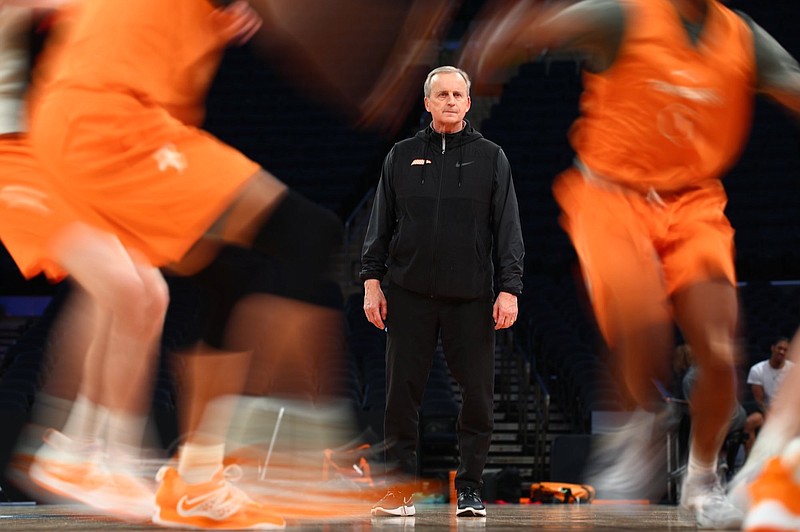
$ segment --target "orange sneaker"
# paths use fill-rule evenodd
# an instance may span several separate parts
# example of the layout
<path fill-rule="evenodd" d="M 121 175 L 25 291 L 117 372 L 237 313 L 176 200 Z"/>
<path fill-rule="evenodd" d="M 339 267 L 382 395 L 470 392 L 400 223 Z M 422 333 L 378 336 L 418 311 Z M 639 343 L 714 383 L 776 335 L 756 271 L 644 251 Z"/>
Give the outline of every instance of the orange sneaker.
<path fill-rule="evenodd" d="M 88 461 L 74 461 L 42 456 L 35 456 L 29 469 L 30 478 L 40 487 L 60 496 L 78 500 L 82 502 L 91 498 L 91 493 L 98 489 L 102 486 L 104 479 L 94 466 L 94 462 Z"/>
<path fill-rule="evenodd" d="M 219 470 L 210 481 L 197 484 L 187 484 L 173 467 L 165 466 L 160 469 L 156 478 L 160 485 L 156 493 L 155 513 L 152 520 L 156 524 L 169 527 L 207 529 L 246 529 L 269 530 L 285 528 L 285 520 L 263 505 L 252 500 L 242 491 L 234 486 L 227 478 L 236 476 L 240 469 L 236 466 L 229 466 Z"/>
<path fill-rule="evenodd" d="M 29 470 L 29 476 L 35 484 L 51 493 L 77 501 L 108 514 L 124 519 L 147 520 L 152 515 L 153 505 L 153 489 L 142 480 L 120 470 L 112 471 L 107 467 L 104 456 L 92 446 L 78 443 L 57 431 L 52 430 L 45 434 L 45 444 L 35 455 Z"/>
<path fill-rule="evenodd" d="M 412 495 L 402 490 L 394 488 L 390 488 L 382 499 L 371 507 L 371 516 L 402 517 L 409 517 L 415 515 L 415 509 Z"/>
<path fill-rule="evenodd" d="M 800 478 L 798 474 L 800 470 L 800 439 L 796 439 L 790 443 L 782 455 L 771 459 L 766 465 L 761 473 L 749 486 L 749 493 L 752 503 L 744 522 L 743 531 L 748 532 L 784 532 L 800 530 Z"/>

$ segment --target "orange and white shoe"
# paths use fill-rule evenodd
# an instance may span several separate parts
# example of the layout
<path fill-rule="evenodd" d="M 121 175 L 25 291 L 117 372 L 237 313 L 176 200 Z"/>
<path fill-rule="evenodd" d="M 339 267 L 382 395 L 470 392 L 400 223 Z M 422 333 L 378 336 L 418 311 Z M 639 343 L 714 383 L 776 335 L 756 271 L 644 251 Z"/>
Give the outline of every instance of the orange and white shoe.
<path fill-rule="evenodd" d="M 43 453 L 39 452 L 33 457 L 28 471 L 31 479 L 37 485 L 56 495 L 82 501 L 90 498 L 91 494 L 102 486 L 104 478 L 97 469 L 93 460 L 88 456 L 75 455 L 71 456 L 66 453 Z M 58 432 L 58 438 L 65 437 Z"/>
<path fill-rule="evenodd" d="M 771 459 L 766 465 L 761 473 L 749 486 L 749 493 L 751 501 L 751 506 L 746 516 L 743 527 L 744 532 L 784 532 L 800 530 L 800 439 L 794 439 L 780 456 Z"/>
<path fill-rule="evenodd" d="M 77 443 L 58 431 L 50 430 L 44 436 L 45 444 L 35 455 L 29 470 L 29 476 L 35 484 L 51 493 L 79 502 L 113 516 L 124 519 L 147 520 L 152 514 L 154 499 L 153 488 L 141 479 L 120 469 L 112 471 L 106 464 L 104 458 L 95 445 Z"/>
<path fill-rule="evenodd" d="M 239 474 L 240 469 L 234 465 L 219 470 L 210 481 L 196 484 L 187 484 L 173 467 L 165 466 L 160 469 L 156 478 L 160 485 L 156 493 L 155 513 L 152 521 L 159 525 L 176 528 L 273 530 L 285 528 L 285 519 L 277 515 L 267 507 L 254 501 L 241 490 L 233 485 L 228 479 Z"/>
<path fill-rule="evenodd" d="M 415 508 L 412 495 L 404 491 L 394 488 L 390 488 L 382 499 L 371 507 L 371 516 L 400 517 L 410 517 L 415 515 Z"/>

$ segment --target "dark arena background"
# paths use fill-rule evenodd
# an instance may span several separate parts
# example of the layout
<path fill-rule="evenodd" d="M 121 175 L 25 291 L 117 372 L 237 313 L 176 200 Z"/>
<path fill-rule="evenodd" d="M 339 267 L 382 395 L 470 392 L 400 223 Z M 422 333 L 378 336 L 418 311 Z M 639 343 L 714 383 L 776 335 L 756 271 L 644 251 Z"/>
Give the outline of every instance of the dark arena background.
<path fill-rule="evenodd" d="M 692 518 L 676 506 L 676 476 L 666 483 L 659 503 L 625 506 L 596 504 L 533 504 L 531 486 L 543 481 L 579 483 L 591 440 L 604 421 L 622 409 L 622 399 L 606 365 L 606 353 L 591 317 L 570 242 L 558 223 L 558 210 L 550 190 L 554 176 L 573 161 L 566 134 L 577 113 L 581 82 L 578 59 L 542 57 L 515 69 L 498 95 L 474 94 L 468 120 L 488 138 L 502 146 L 511 163 L 526 242 L 524 288 L 517 325 L 498 337 L 496 352 L 495 432 L 484 479 L 483 497 L 489 504 L 488 518 L 456 521 L 449 503 L 449 473 L 457 467 L 455 426 L 460 396 L 439 349 L 436 355 L 421 412 L 420 471 L 427 486 L 414 519 L 371 520 L 366 500 L 363 515 L 337 521 L 313 520 L 288 526 L 312 530 L 410 529 L 418 526 L 440 529 L 539 527 L 549 529 L 670 530 L 695 528 Z M 208 98 L 206 129 L 256 161 L 301 194 L 337 212 L 345 228 L 345 238 L 321 302 L 342 315 L 340 331 L 310 331 L 321 336 L 321 354 L 310 354 L 306 362 L 317 365 L 301 379 L 315 392 L 328 382 L 334 395 L 347 403 L 353 418 L 351 446 L 380 446 L 385 398 L 385 334 L 367 323 L 362 310 L 363 288 L 358 278 L 361 246 L 383 158 L 393 144 L 429 124 L 422 105 L 422 86 L 426 73 L 436 66 L 453 63 L 484 1 L 462 0 L 432 44 L 432 53 L 421 54 L 396 78 L 387 79 L 389 119 L 358 120 L 351 111 L 360 93 L 315 84 L 256 43 L 228 50 Z M 800 322 L 800 139 L 797 121 L 766 98 L 758 98 L 750 138 L 740 160 L 723 180 L 729 195 L 727 213 L 736 231 L 736 264 L 740 290 L 741 402 L 752 401 L 743 383 L 749 366 L 767 357 L 774 338 L 793 335 Z M 7 530 L 44 530 L 135 529 L 137 525 L 119 522 L 67 504 L 45 504 L 10 475 L 15 446 L 36 404 L 36 392 L 49 375 L 45 353 L 57 351 L 60 335 L 48 334 L 69 288 L 38 278 L 25 282 L 5 250 L 0 250 L 0 473 L 0 528 Z M 169 355 L 197 336 L 197 296 L 179 277 L 168 277 L 172 297 L 162 340 L 162 359 L 149 423 L 165 455 L 172 452 L 178 440 L 176 386 Z M 732 0 L 730 4 L 748 14 L 795 56 L 800 58 L 800 5 L 793 1 Z M 262 294 L 293 297 L 290 275 L 265 259 L 243 258 L 239 249 L 226 250 L 223 263 L 241 272 L 242 285 L 229 288 Z M 275 364 L 265 367 L 258 397 L 297 399 L 287 383 L 269 373 Z M 676 473 L 686 453 L 686 427 L 672 435 L 666 467 Z M 333 367 L 323 362 L 327 338 L 343 350 L 344 358 Z M 739 441 L 728 441 L 730 468 L 737 467 Z M 267 425 L 261 427 L 265 447 L 281 433 Z M 380 465 L 380 452 L 363 454 L 376 475 Z M 347 39 L 349 20 L 335 21 L 338 38 Z M 368 82 L 382 79 L 380 65 L 370 65 Z M 350 482 L 353 464 L 339 465 Z"/>

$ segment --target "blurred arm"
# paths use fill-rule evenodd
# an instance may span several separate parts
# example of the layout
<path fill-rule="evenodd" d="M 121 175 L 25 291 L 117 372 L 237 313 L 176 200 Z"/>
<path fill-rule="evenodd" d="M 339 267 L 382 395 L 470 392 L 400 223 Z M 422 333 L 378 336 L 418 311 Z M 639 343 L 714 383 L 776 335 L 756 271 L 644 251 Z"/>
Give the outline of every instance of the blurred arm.
<path fill-rule="evenodd" d="M 0 0 L 0 7 L 5 6 L 12 6 L 25 7 L 39 9 L 57 9 L 70 2 L 70 0 Z"/>
<path fill-rule="evenodd" d="M 244 0 L 235 0 L 230 2 L 222 2 L 222 6 L 217 8 L 212 14 L 211 19 L 217 30 L 224 44 L 228 44 L 241 45 L 250 40 L 261 27 L 263 23 L 260 15 Z"/>
<path fill-rule="evenodd" d="M 800 115 L 800 66 L 795 58 L 778 43 L 773 37 L 746 15 L 739 13 L 750 26 L 753 32 L 757 71 L 757 89 L 764 93 L 795 113 Z"/>
<path fill-rule="evenodd" d="M 768 406 L 766 402 L 764 387 L 758 384 L 751 384 L 751 389 L 753 397 L 756 403 L 763 413 L 767 413 Z"/>
<path fill-rule="evenodd" d="M 602 71 L 609 67 L 616 57 L 623 36 L 625 21 L 624 10 L 617 0 L 586 0 L 573 4 L 563 3 L 544 10 L 541 17 L 535 17 L 523 34 L 523 40 L 530 47 L 539 52 L 564 51 L 573 51 L 582 53 L 593 71 Z"/>
<path fill-rule="evenodd" d="M 483 16 L 471 36 L 459 62 L 465 70 L 473 73 L 479 87 L 502 83 L 507 67 L 529 61 L 543 53 L 562 52 L 577 52 L 584 56 L 588 69 L 598 72 L 609 67 L 615 59 L 623 37 L 625 22 L 624 11 L 618 0 L 584 0 L 578 3 L 561 1 L 544 5 L 521 1 Z"/>

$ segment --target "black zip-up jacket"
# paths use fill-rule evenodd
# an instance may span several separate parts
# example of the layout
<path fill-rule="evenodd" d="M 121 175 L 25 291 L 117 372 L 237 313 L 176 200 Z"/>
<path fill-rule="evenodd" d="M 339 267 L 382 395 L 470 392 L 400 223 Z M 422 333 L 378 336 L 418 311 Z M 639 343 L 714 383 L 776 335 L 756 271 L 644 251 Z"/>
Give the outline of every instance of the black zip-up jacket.
<path fill-rule="evenodd" d="M 517 201 L 508 160 L 500 147 L 485 138 L 468 124 L 459 133 L 441 135 L 429 127 L 410 138 L 395 144 L 385 159 L 362 251 L 361 279 L 383 279 L 388 270 L 393 282 L 410 291 L 434 297 L 469 299 L 493 297 L 494 268 L 493 255 L 498 263 L 497 289 L 517 295 L 521 293 L 524 249 Z"/>

